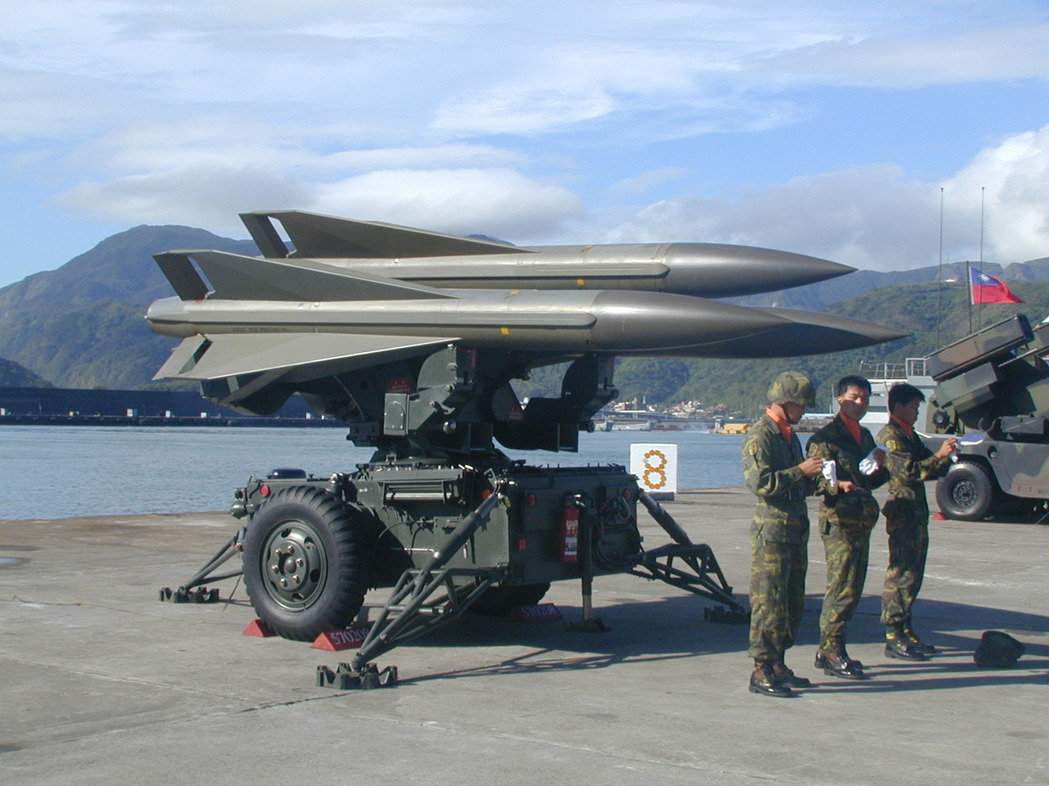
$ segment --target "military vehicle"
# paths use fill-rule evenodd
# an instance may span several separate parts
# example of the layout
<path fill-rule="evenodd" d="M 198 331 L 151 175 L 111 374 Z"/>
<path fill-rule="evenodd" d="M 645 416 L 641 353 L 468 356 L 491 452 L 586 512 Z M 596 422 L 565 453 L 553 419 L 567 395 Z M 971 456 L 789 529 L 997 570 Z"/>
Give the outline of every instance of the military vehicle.
<path fill-rule="evenodd" d="M 403 227 L 289 211 L 242 215 L 263 259 L 212 251 L 172 251 L 155 257 L 179 297 L 156 301 L 146 314 L 153 331 L 183 339 L 156 376 L 199 380 L 203 397 L 243 412 L 268 415 L 296 391 L 319 413 L 346 422 L 352 442 L 376 449 L 371 462 L 317 478 L 296 469 L 278 469 L 236 490 L 232 514 L 248 522 L 206 566 L 173 594 L 182 599 L 214 597 L 204 582 L 219 580 L 218 567 L 242 551 L 244 583 L 257 614 L 274 633 L 303 641 L 352 623 L 369 588 L 393 588 L 351 664 L 353 674 L 367 673 L 373 658 L 473 608 L 494 611 L 539 601 L 553 580 L 580 579 L 584 629 L 600 628 L 590 600 L 594 576 L 626 572 L 668 583 L 721 603 L 708 616 L 747 616 L 708 546 L 694 542 L 623 467 L 539 468 L 508 459 L 497 447 L 573 452 L 595 413 L 615 397 L 614 358 L 634 354 L 697 357 L 782 357 L 855 348 L 903 336 L 898 331 L 839 317 L 773 308 L 749 308 L 709 299 L 796 286 L 850 272 L 851 267 L 774 250 L 712 244 L 524 247 Z M 511 384 L 538 367 L 567 362 L 559 396 L 519 400 Z M 639 501 L 674 541 L 646 551 L 637 526 Z M 273 221 L 279 221 L 292 246 L 286 244 Z"/>
<path fill-rule="evenodd" d="M 977 331 L 927 356 L 924 369 L 936 384 L 927 406 L 926 433 L 933 435 L 952 436 L 975 435 L 960 444 L 955 465 L 936 485 L 936 499 L 942 513 L 953 519 L 974 520 L 995 514 L 1021 514 L 1044 508 L 1049 496 L 1049 369 L 1043 357 L 1049 352 L 1049 323 L 1032 328 L 1026 316 L 1020 314 Z"/>

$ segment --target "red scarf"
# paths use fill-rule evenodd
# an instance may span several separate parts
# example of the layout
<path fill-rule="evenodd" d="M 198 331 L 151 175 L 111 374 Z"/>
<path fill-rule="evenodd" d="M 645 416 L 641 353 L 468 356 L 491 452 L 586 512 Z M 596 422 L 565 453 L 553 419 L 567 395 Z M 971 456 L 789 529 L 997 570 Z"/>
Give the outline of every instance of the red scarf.
<path fill-rule="evenodd" d="M 894 422 L 901 428 L 902 428 L 909 438 L 913 438 L 914 435 L 912 426 L 905 423 L 899 419 L 894 415 L 890 415 L 890 421 Z"/>
<path fill-rule="evenodd" d="M 766 409 L 765 414 L 776 423 L 782 435 L 788 444 L 792 444 L 793 437 L 794 433 L 791 424 L 781 418 L 779 412 L 770 407 Z"/>
<path fill-rule="evenodd" d="M 839 411 L 838 415 L 848 432 L 858 444 L 862 445 L 862 436 L 861 427 L 858 421 L 850 418 Z"/>

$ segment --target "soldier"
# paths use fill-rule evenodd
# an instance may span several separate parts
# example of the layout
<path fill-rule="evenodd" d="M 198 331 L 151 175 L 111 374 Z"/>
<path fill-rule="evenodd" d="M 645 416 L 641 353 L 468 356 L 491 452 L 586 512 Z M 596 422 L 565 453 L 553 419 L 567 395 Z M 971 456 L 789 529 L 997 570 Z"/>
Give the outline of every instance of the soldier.
<path fill-rule="evenodd" d="M 886 464 L 890 477 L 888 487 L 890 497 L 883 508 L 889 540 L 889 562 L 883 591 L 881 620 L 886 632 L 885 655 L 903 660 L 924 661 L 936 648 L 922 642 L 912 628 L 912 608 L 922 584 L 928 546 L 928 529 L 929 511 L 923 482 L 944 476 L 950 466 L 950 457 L 958 441 L 954 438 L 946 439 L 934 455 L 913 430 L 924 394 L 911 384 L 899 383 L 890 388 L 888 400 L 890 420 L 877 437 L 888 449 Z"/>
<path fill-rule="evenodd" d="M 785 372 L 776 377 L 768 392 L 769 405 L 763 417 L 750 428 L 744 441 L 742 457 L 746 485 L 758 497 L 751 529 L 752 567 L 750 589 L 751 617 L 749 654 L 754 660 L 755 668 L 750 678 L 749 690 L 760 695 L 786 698 L 793 695 L 792 687 L 807 687 L 812 683 L 808 679 L 796 676 L 784 663 L 784 652 L 793 645 L 800 625 L 804 603 L 809 524 L 805 496 L 814 493 L 823 462 L 817 457 L 805 458 L 798 438 L 792 428 L 814 402 L 814 391 L 808 379 L 797 372 Z"/>
<path fill-rule="evenodd" d="M 890 479 L 884 466 L 885 452 L 877 448 L 870 432 L 859 423 L 869 407 L 871 388 L 869 381 L 861 376 L 847 376 L 836 382 L 835 393 L 839 408 L 838 416 L 814 434 L 808 444 L 808 455 L 834 462 L 836 474 L 833 480 L 820 476 L 816 492 L 822 495 L 819 511 L 819 529 L 825 548 L 827 571 L 827 585 L 820 618 L 820 639 L 814 665 L 829 675 L 855 680 L 866 679 L 862 663 L 849 657 L 845 647 L 846 626 L 854 614 L 862 594 L 868 567 L 870 534 L 878 518 L 879 507 L 870 491 Z M 872 461 L 869 474 L 861 470 L 861 465 L 869 456 Z"/>

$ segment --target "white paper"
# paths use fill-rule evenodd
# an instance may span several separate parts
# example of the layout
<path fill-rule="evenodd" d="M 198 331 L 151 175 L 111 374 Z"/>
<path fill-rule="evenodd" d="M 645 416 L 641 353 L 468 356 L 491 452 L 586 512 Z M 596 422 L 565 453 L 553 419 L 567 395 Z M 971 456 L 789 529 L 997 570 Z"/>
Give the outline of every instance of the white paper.
<path fill-rule="evenodd" d="M 836 473 L 836 462 L 832 460 L 825 461 L 822 467 L 822 474 L 832 489 L 836 488 L 838 483 Z"/>
<path fill-rule="evenodd" d="M 987 433 L 983 431 L 970 431 L 958 438 L 957 445 L 967 447 L 979 444 L 987 438 Z"/>

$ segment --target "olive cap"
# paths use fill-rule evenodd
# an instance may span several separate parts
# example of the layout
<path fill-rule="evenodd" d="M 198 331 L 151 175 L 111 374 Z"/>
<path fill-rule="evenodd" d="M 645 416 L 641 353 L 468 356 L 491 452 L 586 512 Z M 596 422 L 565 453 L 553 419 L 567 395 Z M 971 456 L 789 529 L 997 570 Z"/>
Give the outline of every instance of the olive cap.
<path fill-rule="evenodd" d="M 815 391 L 808 378 L 798 372 L 788 371 L 780 374 L 774 379 L 768 391 L 768 402 L 775 404 L 793 403 L 805 407 L 811 407 L 815 402 Z"/>

